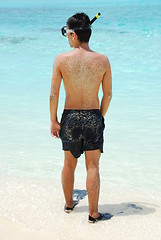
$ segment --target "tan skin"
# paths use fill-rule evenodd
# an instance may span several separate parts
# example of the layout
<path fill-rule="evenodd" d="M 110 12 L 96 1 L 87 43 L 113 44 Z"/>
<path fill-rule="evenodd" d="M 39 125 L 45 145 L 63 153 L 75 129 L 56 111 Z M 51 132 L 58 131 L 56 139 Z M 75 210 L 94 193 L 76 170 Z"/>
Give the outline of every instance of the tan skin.
<path fill-rule="evenodd" d="M 112 96 L 112 80 L 110 62 L 106 56 L 95 52 L 90 49 L 88 43 L 80 43 L 78 39 L 77 35 L 74 31 L 72 34 L 68 32 L 68 41 L 70 46 L 74 48 L 73 51 L 61 54 L 56 57 L 53 66 L 53 71 L 51 87 L 50 98 L 51 133 L 52 137 L 59 138 L 60 136 L 60 124 L 57 118 L 57 112 L 61 80 L 63 80 L 66 96 L 64 108 L 67 109 L 100 109 L 102 116 L 104 117 L 108 109 Z M 98 202 L 100 185 L 99 172 L 99 160 L 101 153 L 100 149 L 95 149 L 97 150 L 85 151 L 87 178 L 86 184 L 88 193 L 89 205 L 89 214 L 94 217 L 99 217 L 98 208 Z M 74 181 L 74 173 L 77 163 L 77 159 L 68 151 L 64 151 L 65 158 L 64 161 L 64 166 L 62 172 L 62 183 L 66 202 L 66 206 L 71 207 L 73 206 L 73 201 L 72 196 Z M 101 103 L 101 108 L 99 105 L 99 101 L 98 94 L 101 83 L 102 83 L 103 97 Z"/>

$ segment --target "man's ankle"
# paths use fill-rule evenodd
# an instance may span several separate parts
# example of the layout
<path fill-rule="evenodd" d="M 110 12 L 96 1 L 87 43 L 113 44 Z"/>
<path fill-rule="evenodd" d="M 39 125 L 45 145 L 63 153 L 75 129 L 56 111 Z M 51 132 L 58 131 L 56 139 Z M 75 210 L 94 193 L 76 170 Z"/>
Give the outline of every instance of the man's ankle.
<path fill-rule="evenodd" d="M 101 215 L 97 212 L 94 212 L 90 214 L 89 215 L 94 218 L 97 218 Z"/>
<path fill-rule="evenodd" d="M 66 203 L 66 207 L 72 208 L 74 204 L 73 200 L 73 198 L 70 202 Z"/>

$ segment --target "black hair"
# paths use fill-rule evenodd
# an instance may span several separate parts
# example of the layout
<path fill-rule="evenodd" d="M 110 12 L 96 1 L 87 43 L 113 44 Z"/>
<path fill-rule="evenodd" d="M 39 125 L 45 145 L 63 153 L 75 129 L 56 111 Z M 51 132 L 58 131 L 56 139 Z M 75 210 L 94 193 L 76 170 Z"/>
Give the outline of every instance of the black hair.
<path fill-rule="evenodd" d="M 82 12 L 83 13 L 77 13 L 69 18 L 67 21 L 67 24 L 69 28 L 70 29 L 74 30 L 78 37 L 79 42 L 89 42 L 90 37 L 92 32 L 90 23 L 90 19 L 89 19 L 88 15 Z M 82 29 L 79 29 L 80 28 Z"/>

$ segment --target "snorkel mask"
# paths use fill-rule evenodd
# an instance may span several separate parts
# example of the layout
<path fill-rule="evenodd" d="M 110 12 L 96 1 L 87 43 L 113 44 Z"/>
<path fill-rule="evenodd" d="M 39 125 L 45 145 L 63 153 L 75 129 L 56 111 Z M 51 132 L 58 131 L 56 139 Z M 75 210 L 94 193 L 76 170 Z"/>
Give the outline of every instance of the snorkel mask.
<path fill-rule="evenodd" d="M 71 29 L 67 29 L 67 26 L 65 26 L 61 28 L 61 32 L 64 37 L 67 37 L 67 33 L 72 33 L 76 30 L 85 30 L 90 29 L 90 28 L 94 21 L 98 20 L 97 19 L 101 14 L 102 13 L 97 13 L 95 17 L 90 21 L 90 23 L 89 27 L 83 28 L 77 28 Z"/>

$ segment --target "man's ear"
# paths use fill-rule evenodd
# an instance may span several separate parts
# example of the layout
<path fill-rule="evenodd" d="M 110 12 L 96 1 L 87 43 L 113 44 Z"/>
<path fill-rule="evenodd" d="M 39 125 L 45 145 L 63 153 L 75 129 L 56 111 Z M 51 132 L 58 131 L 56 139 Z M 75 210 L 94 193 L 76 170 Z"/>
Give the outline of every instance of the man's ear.
<path fill-rule="evenodd" d="M 74 31 L 72 35 L 72 40 L 78 39 L 77 35 Z"/>

